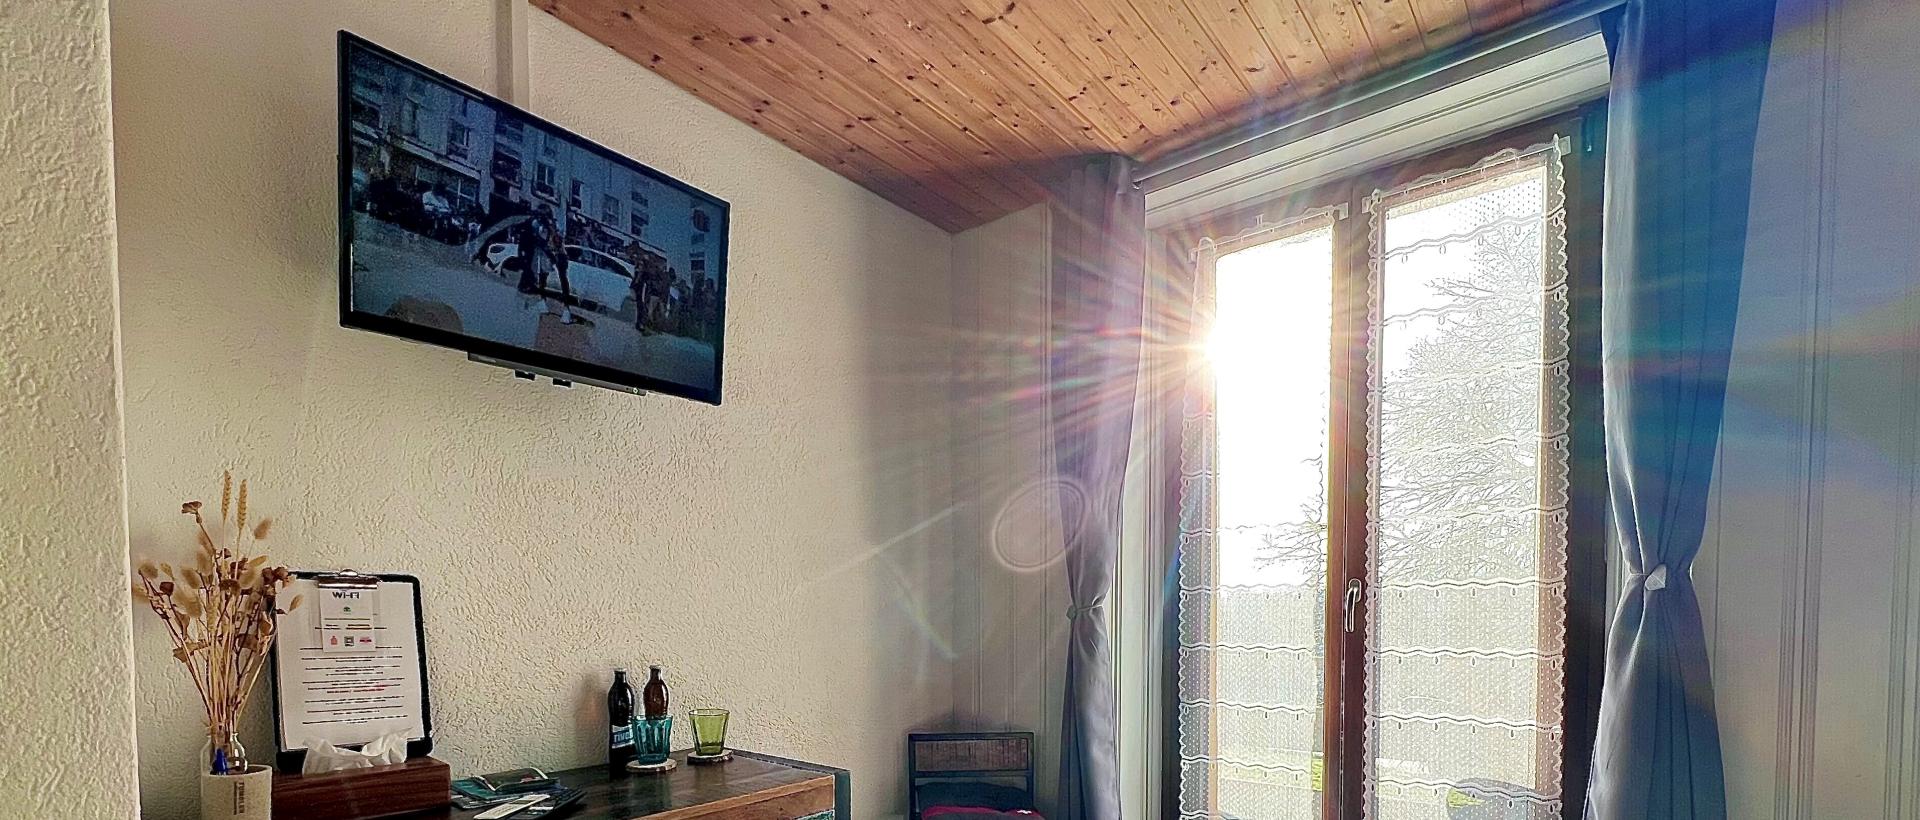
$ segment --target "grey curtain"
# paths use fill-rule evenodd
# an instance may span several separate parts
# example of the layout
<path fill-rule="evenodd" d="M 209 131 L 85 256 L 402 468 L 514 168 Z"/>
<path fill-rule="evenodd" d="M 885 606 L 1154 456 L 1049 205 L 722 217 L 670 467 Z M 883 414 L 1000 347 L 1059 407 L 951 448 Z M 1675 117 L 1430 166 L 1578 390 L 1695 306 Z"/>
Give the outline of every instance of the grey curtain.
<path fill-rule="evenodd" d="M 1727 810 L 1723 767 L 1705 637 L 1690 568 L 1701 545 L 1723 404 L 1744 256 L 1754 142 L 1773 26 L 1774 0 L 1629 0 L 1618 20 L 1609 118 L 1602 319 L 1605 419 L 1613 519 L 1628 579 L 1610 631 L 1600 722 L 1587 808 L 1590 818 L 1725 818 Z"/>
<path fill-rule="evenodd" d="M 1122 156 L 1096 156 L 1071 169 L 1052 199 L 1048 410 L 1058 475 L 1081 491 L 1081 510 L 1067 509 L 1065 563 L 1071 599 L 1062 742 L 1059 815 L 1066 820 L 1115 820 L 1120 816 L 1116 713 L 1107 605 L 1118 560 L 1121 489 L 1130 443 L 1142 337 L 1145 233 L 1144 197 L 1132 184 L 1132 164 Z"/>

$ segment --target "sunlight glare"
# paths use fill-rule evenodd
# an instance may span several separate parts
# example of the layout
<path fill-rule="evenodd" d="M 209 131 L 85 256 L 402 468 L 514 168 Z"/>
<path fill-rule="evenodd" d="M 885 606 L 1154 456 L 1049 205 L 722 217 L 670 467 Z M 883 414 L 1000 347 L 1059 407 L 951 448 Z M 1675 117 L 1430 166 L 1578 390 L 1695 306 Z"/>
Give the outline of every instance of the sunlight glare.
<path fill-rule="evenodd" d="M 1331 333 L 1332 229 L 1323 227 L 1223 255 L 1216 265 L 1217 310 L 1206 348 L 1216 379 L 1216 419 L 1220 465 L 1219 514 L 1223 532 L 1219 542 L 1220 583 L 1227 585 L 1320 584 L 1325 558 L 1298 554 L 1277 555 L 1266 542 L 1267 535 L 1292 533 L 1296 544 L 1310 545 L 1324 556 L 1324 543 L 1298 539 L 1318 506 L 1323 508 Z"/>

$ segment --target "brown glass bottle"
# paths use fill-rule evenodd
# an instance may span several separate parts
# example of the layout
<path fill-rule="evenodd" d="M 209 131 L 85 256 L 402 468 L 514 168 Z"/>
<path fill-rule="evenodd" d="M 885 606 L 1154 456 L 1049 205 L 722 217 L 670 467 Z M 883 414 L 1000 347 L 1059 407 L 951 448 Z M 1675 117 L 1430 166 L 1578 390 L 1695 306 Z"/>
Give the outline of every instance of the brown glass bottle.
<path fill-rule="evenodd" d="M 663 678 L 663 667 L 656 665 L 650 667 L 650 677 L 643 690 L 642 696 L 645 718 L 650 719 L 658 719 L 667 717 L 669 712 L 669 690 Z"/>

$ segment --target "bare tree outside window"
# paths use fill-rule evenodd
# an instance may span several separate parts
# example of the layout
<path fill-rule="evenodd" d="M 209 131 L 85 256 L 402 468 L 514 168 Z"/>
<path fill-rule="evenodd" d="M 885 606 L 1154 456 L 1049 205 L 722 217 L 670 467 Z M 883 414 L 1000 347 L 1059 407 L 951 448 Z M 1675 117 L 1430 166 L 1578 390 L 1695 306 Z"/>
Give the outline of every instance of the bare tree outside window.
<path fill-rule="evenodd" d="M 1557 145 L 1501 155 L 1477 166 L 1371 196 L 1361 220 L 1371 245 L 1368 421 L 1368 510 L 1364 725 L 1366 814 L 1378 818 L 1443 818 L 1451 811 L 1483 805 L 1505 818 L 1558 816 L 1565 646 L 1567 411 L 1565 220 Z M 1329 476 L 1334 254 L 1332 218 L 1327 227 L 1240 236 L 1201 258 L 1217 307 L 1208 347 L 1214 388 L 1204 408 L 1186 417 L 1178 640 L 1181 817 L 1316 818 L 1325 804 L 1328 634 L 1330 522 Z"/>
<path fill-rule="evenodd" d="M 1561 684 L 1564 669 L 1566 425 L 1564 223 L 1554 150 L 1544 149 L 1378 197 L 1373 475 L 1371 616 L 1367 655 L 1368 816 L 1379 818 L 1429 818 L 1445 807 L 1476 801 L 1502 804 L 1508 816 L 1558 816 Z"/>

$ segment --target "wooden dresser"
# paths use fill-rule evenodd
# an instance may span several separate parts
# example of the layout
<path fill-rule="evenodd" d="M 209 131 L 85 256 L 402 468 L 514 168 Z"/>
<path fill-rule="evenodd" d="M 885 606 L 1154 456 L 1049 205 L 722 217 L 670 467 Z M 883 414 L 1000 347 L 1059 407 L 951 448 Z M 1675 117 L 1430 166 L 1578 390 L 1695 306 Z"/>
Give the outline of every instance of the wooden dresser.
<path fill-rule="evenodd" d="M 551 773 L 563 784 L 586 791 L 584 798 L 553 817 L 557 820 L 846 820 L 851 816 L 848 807 L 849 782 L 847 770 L 737 750 L 726 763 L 704 766 L 687 765 L 684 752 L 673 754 L 679 766 L 668 774 L 652 775 L 612 772 L 602 765 Z M 468 820 L 480 811 L 450 810 L 410 816 L 406 819 L 449 818 Z"/>

